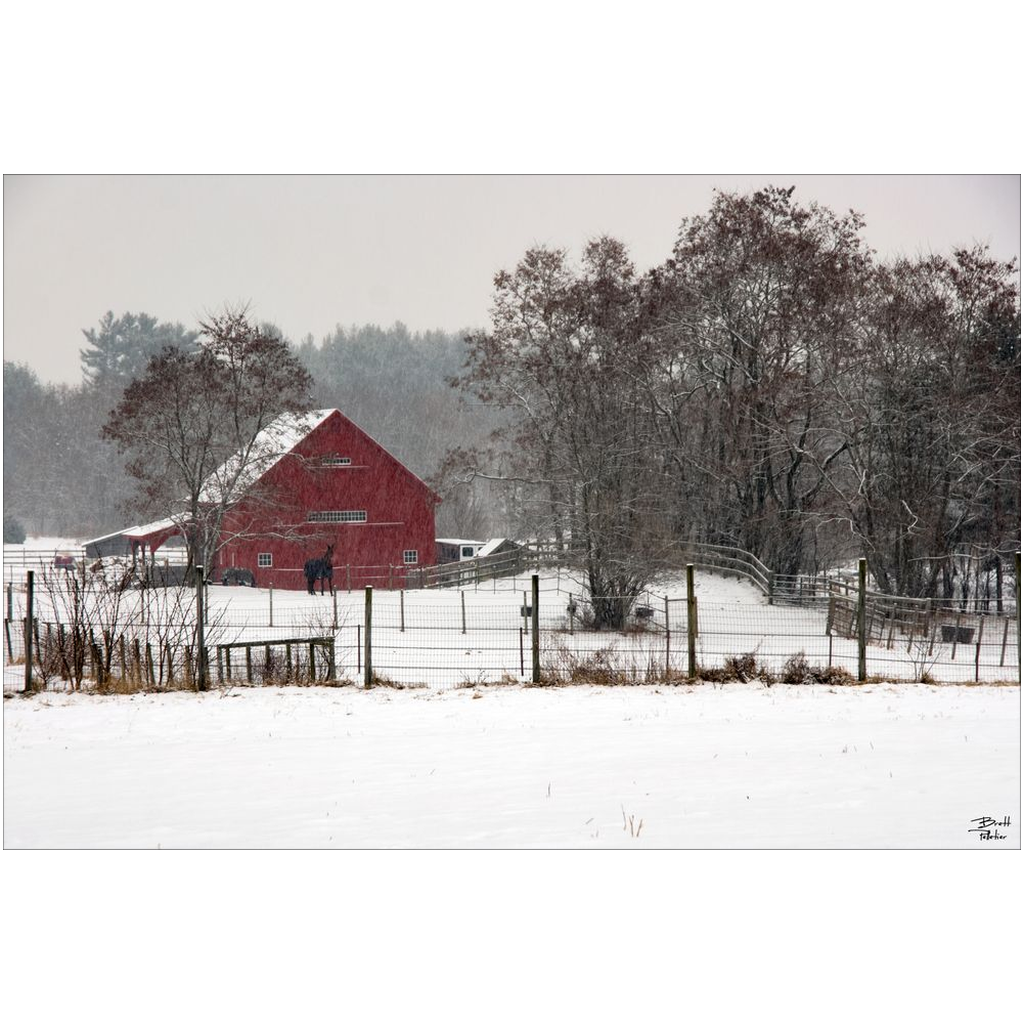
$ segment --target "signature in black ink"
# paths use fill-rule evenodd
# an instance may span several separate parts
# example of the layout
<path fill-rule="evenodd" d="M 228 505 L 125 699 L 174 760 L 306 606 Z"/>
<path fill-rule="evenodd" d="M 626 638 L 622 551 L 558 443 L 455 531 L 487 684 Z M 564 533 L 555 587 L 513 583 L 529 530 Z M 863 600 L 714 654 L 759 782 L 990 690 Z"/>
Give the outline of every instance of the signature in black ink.
<path fill-rule="evenodd" d="M 1012 820 L 1007 816 L 1000 820 L 988 816 L 971 819 L 973 827 L 968 829 L 968 833 L 977 833 L 980 841 L 1001 840 L 1008 838 L 1006 833 L 1000 832 L 999 828 L 1009 828 Z"/>

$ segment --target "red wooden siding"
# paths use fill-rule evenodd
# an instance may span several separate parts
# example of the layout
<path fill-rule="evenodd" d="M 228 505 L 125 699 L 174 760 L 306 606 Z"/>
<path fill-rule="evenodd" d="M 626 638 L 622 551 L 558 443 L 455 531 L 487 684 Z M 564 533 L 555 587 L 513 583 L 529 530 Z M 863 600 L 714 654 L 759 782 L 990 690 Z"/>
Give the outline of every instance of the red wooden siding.
<path fill-rule="evenodd" d="M 405 573 L 404 551 L 417 550 L 419 566 L 435 564 L 434 509 L 438 498 L 421 480 L 336 409 L 265 474 L 252 491 L 262 497 L 244 500 L 225 518 L 223 544 L 218 559 L 218 573 L 229 566 L 252 570 L 258 586 L 301 590 L 307 586 L 302 569 L 307 559 L 322 557 L 328 544 L 333 543 L 334 585 L 345 587 L 347 566 L 353 586 L 387 586 L 388 576 L 399 586 Z M 308 513 L 324 511 L 366 511 L 366 522 L 308 522 Z M 352 463 L 341 466 L 323 465 L 323 456 L 350 458 Z M 271 568 L 258 565 L 260 553 L 272 556 Z"/>

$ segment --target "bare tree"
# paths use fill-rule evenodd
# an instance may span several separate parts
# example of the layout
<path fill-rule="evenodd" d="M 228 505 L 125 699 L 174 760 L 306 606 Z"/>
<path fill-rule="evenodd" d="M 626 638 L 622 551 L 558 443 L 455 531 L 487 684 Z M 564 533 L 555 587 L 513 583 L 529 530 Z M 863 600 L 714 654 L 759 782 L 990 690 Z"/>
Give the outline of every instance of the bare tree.
<path fill-rule="evenodd" d="M 516 490 L 518 503 L 532 511 L 535 532 L 569 551 L 584 570 L 598 626 L 621 626 L 633 601 L 662 565 L 668 543 L 660 459 L 634 367 L 645 344 L 642 292 L 623 245 L 604 237 L 587 246 L 579 273 L 569 266 L 564 251 L 530 249 L 513 272 L 496 275 L 492 331 L 471 336 L 466 371 L 458 383 L 478 397 L 513 413 L 513 425 L 475 467 L 475 472 L 503 481 Z M 472 464 L 466 452 L 462 462 Z"/>
<path fill-rule="evenodd" d="M 653 358 L 646 368 L 648 397 L 662 436 L 666 457 L 678 479 L 678 525 L 700 523 L 703 539 L 750 549 L 784 573 L 800 572 L 806 563 L 807 528 L 814 520 L 827 471 L 844 455 L 846 439 L 834 429 L 832 399 L 825 384 L 846 372 L 851 334 L 861 302 L 870 256 L 859 234 L 863 221 L 853 212 L 842 218 L 815 203 L 803 208 L 792 199 L 793 190 L 770 187 L 746 196 L 718 193 L 709 213 L 684 222 L 672 258 L 649 278 L 660 326 Z"/>
<path fill-rule="evenodd" d="M 1020 322 L 1016 264 L 996 262 L 982 249 L 958 250 L 951 259 L 935 256 L 897 262 L 874 272 L 870 299 L 859 324 L 857 373 L 837 388 L 839 421 L 847 437 L 848 472 L 833 475 L 832 484 L 849 524 L 863 544 L 875 580 L 884 592 L 952 599 L 956 576 L 965 584 L 972 552 L 990 560 L 1002 548 L 1019 541 L 1020 419 Z"/>
<path fill-rule="evenodd" d="M 129 385 L 102 430 L 128 457 L 128 471 L 139 487 L 133 507 L 141 513 L 165 515 L 186 536 L 190 566 L 201 564 L 209 568 L 222 541 L 227 514 L 244 496 L 250 508 L 257 501 L 289 503 L 288 495 L 258 494 L 254 487 L 267 466 L 281 454 L 273 435 L 283 413 L 307 410 L 312 379 L 283 341 L 251 323 L 243 310 L 229 310 L 201 322 L 202 336 L 195 352 L 169 347 L 151 359 L 144 374 Z"/>

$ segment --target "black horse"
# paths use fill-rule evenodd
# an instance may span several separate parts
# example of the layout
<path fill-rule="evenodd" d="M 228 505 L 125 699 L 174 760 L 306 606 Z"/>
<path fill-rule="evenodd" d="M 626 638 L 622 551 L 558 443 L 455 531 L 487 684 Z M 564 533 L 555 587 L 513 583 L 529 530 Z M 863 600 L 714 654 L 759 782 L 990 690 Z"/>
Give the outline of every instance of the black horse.
<path fill-rule="evenodd" d="M 319 579 L 321 583 L 320 593 L 324 594 L 324 583 L 326 579 L 332 596 L 334 592 L 333 583 L 332 555 L 334 544 L 328 546 L 325 554 L 320 558 L 307 560 L 304 566 L 304 573 L 307 581 L 308 591 L 311 595 L 315 593 L 314 584 Z"/>

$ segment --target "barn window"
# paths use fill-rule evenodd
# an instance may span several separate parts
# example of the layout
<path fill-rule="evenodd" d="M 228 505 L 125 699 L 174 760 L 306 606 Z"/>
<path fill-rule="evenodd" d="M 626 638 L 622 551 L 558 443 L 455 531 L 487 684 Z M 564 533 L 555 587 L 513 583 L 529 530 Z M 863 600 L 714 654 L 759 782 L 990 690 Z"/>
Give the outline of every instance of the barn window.
<path fill-rule="evenodd" d="M 335 511 L 309 511 L 307 518 L 307 522 L 318 522 L 341 523 L 349 522 L 354 523 L 367 521 L 367 512 L 360 510 L 349 510 Z"/>
<path fill-rule="evenodd" d="M 351 465 L 351 458 L 338 455 L 326 455 L 322 457 L 322 465 L 332 467 L 348 466 Z"/>
<path fill-rule="evenodd" d="M 404 564 L 418 564 L 418 551 L 413 549 L 403 550 L 403 560 Z"/>
<path fill-rule="evenodd" d="M 258 567 L 272 567 L 273 561 L 272 553 L 258 553 L 257 560 Z"/>

